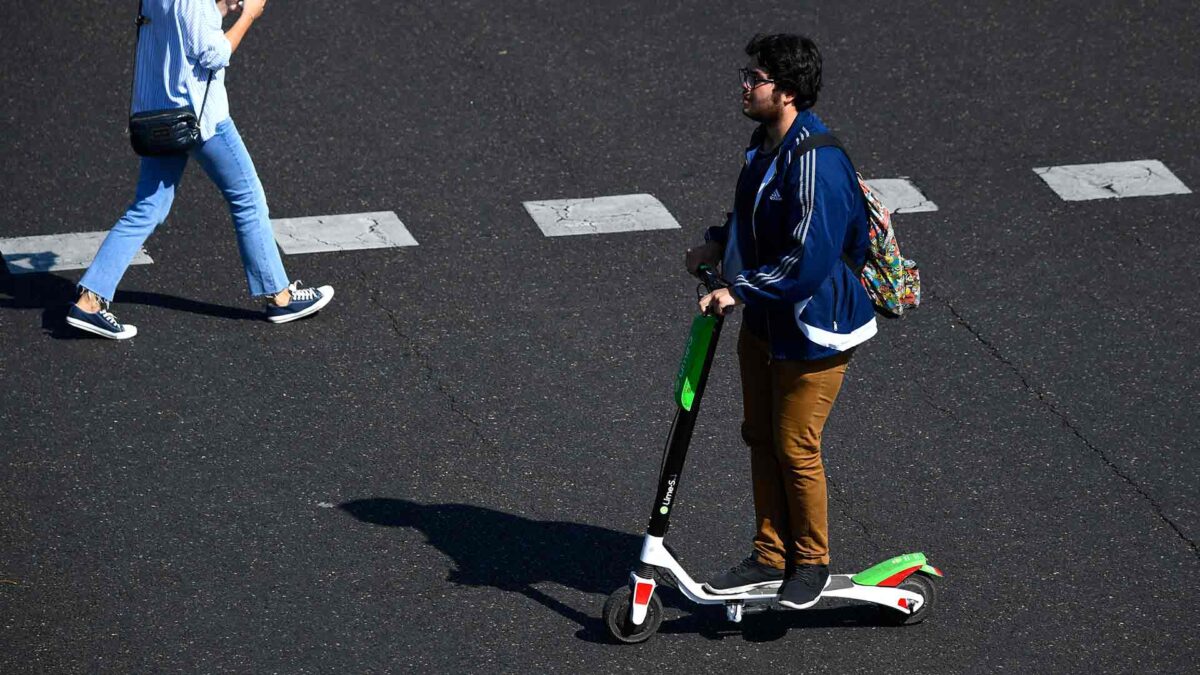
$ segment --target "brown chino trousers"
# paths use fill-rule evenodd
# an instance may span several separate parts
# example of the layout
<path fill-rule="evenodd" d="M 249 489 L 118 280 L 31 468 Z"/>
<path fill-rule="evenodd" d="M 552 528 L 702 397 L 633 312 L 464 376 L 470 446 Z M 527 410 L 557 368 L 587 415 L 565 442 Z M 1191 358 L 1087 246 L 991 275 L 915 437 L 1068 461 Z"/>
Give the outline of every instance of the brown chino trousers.
<path fill-rule="evenodd" d="M 796 564 L 829 564 L 826 479 L 821 454 L 822 431 L 839 391 L 853 350 L 817 361 L 777 360 L 771 358 L 768 344 L 743 327 L 738 337 L 738 352 L 743 392 L 744 414 L 742 434 L 751 451 L 751 469 L 756 517 L 756 531 L 753 543 L 756 559 L 769 566 L 783 568 L 789 558 Z"/>

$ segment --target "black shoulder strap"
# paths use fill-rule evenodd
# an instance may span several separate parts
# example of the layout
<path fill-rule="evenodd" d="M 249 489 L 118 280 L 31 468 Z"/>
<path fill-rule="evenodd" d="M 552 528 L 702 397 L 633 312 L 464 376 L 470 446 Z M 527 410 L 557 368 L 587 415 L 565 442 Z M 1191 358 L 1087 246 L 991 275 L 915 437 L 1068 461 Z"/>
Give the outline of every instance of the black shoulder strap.
<path fill-rule="evenodd" d="M 824 133 L 822 134 L 813 134 L 802 140 L 795 151 L 797 156 L 802 155 L 813 149 L 830 146 L 843 150 L 849 160 L 849 155 L 836 136 L 830 133 Z"/>
<path fill-rule="evenodd" d="M 140 42 L 140 29 L 144 24 L 149 23 L 149 19 L 142 14 L 142 1 L 138 0 L 138 11 L 135 23 L 135 37 L 133 65 L 133 69 L 131 75 L 131 81 L 129 107 L 126 114 L 131 114 L 136 84 L 136 77 L 138 46 Z"/>
<path fill-rule="evenodd" d="M 798 157 L 816 148 L 832 146 L 841 150 L 846 156 L 857 176 L 857 171 L 854 167 L 853 160 L 835 135 L 828 133 L 814 134 L 802 140 L 795 151 Z M 843 253 L 842 261 L 860 276 L 865 265 L 857 265 Z M 868 228 L 870 220 L 870 212 L 864 194 L 863 201 L 864 209 L 867 216 Z"/>

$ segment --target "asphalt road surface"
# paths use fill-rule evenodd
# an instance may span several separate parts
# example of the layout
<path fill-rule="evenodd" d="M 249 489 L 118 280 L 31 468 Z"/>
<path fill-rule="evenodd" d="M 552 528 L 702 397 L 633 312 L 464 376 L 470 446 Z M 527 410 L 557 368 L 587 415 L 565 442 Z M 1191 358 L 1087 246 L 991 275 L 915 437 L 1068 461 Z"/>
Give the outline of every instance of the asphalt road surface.
<path fill-rule="evenodd" d="M 146 244 L 154 263 L 129 269 L 113 308 L 142 332 L 124 344 L 78 336 L 62 323 L 80 271 L 0 276 L 0 673 L 145 672 L 317 673 L 322 672 L 1194 672 L 1198 654 L 1200 540 L 1196 280 L 1196 194 L 1070 202 L 1058 198 L 1032 168 L 1157 158 L 1193 190 L 1200 188 L 1200 126 L 1195 117 L 1200 6 L 1193 2 L 624 2 L 273 2 L 228 72 L 232 113 L 252 153 L 276 218 L 394 210 L 420 244 L 413 247 L 286 256 L 291 276 L 337 287 L 334 304 L 310 321 L 271 326 L 248 298 L 225 204 L 193 164 L 169 219 Z M 727 211 L 751 124 L 740 116 L 736 72 L 751 34 L 781 30 L 810 33 L 825 52 L 825 93 L 818 107 L 868 177 L 909 177 L 939 209 L 895 218 L 905 252 L 921 264 L 925 302 L 858 351 L 825 437 L 835 571 L 857 571 L 900 552 L 923 551 L 946 573 L 936 613 L 917 627 L 882 627 L 874 608 L 850 602 L 751 616 L 741 626 L 669 594 L 661 633 L 638 647 L 610 643 L 599 610 L 635 562 L 672 410 L 670 391 L 696 297 L 681 254 Z M 5 5 L 0 53 L 0 238 L 107 230 L 130 200 L 138 165 L 123 133 L 130 62 L 132 3 L 46 2 Z M 746 555 L 752 517 L 731 326 L 725 331 L 668 537 L 693 575 L 704 579 Z M 522 207 L 524 200 L 653 193 L 682 229 L 545 238 Z"/>

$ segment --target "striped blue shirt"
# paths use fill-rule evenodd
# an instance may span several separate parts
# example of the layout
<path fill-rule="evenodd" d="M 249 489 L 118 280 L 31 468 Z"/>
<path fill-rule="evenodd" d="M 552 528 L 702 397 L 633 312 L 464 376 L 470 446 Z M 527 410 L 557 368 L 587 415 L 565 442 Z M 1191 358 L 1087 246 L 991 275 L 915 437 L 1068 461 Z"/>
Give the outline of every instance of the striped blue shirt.
<path fill-rule="evenodd" d="M 224 69 L 229 63 L 232 49 L 222 30 L 222 18 L 214 0 L 142 0 L 142 15 L 150 20 L 141 27 L 136 59 L 131 113 L 191 106 L 200 117 L 201 138 L 205 141 L 214 136 L 217 124 L 229 117 L 229 107 L 224 81 Z M 205 86 L 209 87 L 205 105 Z"/>

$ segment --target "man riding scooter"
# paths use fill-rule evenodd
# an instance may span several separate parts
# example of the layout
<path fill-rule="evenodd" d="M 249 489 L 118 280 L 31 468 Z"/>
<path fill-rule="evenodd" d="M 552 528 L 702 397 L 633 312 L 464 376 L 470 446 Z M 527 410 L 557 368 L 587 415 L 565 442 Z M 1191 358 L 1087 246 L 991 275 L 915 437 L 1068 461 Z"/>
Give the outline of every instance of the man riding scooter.
<path fill-rule="evenodd" d="M 816 604 L 830 577 L 826 482 L 821 453 L 822 432 L 838 394 L 854 349 L 877 333 L 874 310 L 854 271 L 864 262 L 868 245 L 868 222 L 858 181 L 848 156 L 837 147 L 818 147 L 798 155 L 797 150 L 806 137 L 828 131 L 812 110 L 821 86 L 821 55 L 812 40 L 795 34 L 756 35 L 745 48 L 750 61 L 742 71 L 742 111 L 757 123 L 736 188 L 734 208 L 724 225 L 707 230 L 704 245 L 688 250 L 685 265 L 694 275 L 701 264 L 720 265 L 731 286 L 708 293 L 700 301 L 700 310 L 722 315 L 733 306 L 746 306 L 737 345 L 744 404 L 742 436 L 749 446 L 756 524 L 751 556 L 704 585 L 713 594 L 733 594 L 780 585 L 778 604 L 800 610 Z"/>

